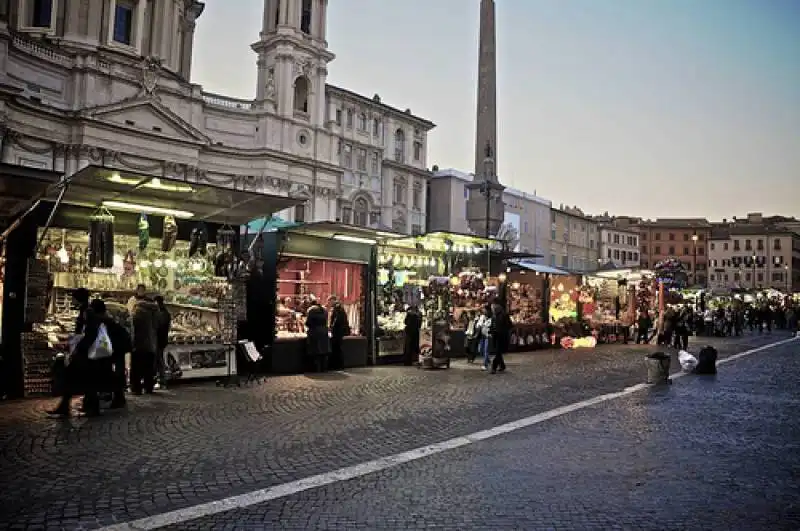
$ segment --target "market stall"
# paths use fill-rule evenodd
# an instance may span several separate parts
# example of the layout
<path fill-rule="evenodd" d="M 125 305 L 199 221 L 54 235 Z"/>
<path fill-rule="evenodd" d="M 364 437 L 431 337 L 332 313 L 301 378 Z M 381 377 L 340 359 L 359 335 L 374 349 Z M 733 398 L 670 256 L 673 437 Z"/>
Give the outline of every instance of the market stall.
<path fill-rule="evenodd" d="M 239 251 L 239 226 L 260 213 L 282 209 L 296 202 L 288 198 L 224 189 L 205 184 L 171 180 L 105 168 L 90 166 L 71 176 L 60 189 L 31 212 L 19 225 L 15 250 L 26 255 L 26 276 L 15 286 L 5 290 L 25 293 L 24 319 L 11 328 L 4 326 L 3 337 L 19 334 L 20 395 L 49 393 L 52 355 L 64 344 L 74 327 L 75 313 L 70 304 L 72 291 L 80 286 L 88 289 L 93 297 L 104 299 L 112 313 L 124 321 L 130 311 L 135 288 L 142 283 L 150 296 L 162 295 L 172 317 L 169 344 L 164 354 L 168 377 L 178 379 L 228 376 L 236 374 L 236 344 L 238 323 L 246 320 L 243 283 L 246 268 Z"/>
<path fill-rule="evenodd" d="M 405 343 L 405 318 L 409 307 L 417 307 L 423 317 L 421 347 L 432 344 L 433 323 L 442 322 L 446 324 L 450 357 L 465 356 L 466 332 L 470 318 L 480 312 L 486 304 L 498 296 L 498 279 L 486 277 L 486 250 L 494 241 L 467 235 L 439 232 L 419 236 L 398 238 L 385 241 L 378 251 L 377 349 L 376 358 L 378 363 L 392 363 L 402 360 Z"/>
<path fill-rule="evenodd" d="M 273 283 L 274 305 L 270 320 L 274 329 L 268 361 L 270 371 L 279 374 L 294 374 L 304 372 L 310 368 L 306 326 L 309 310 L 316 305 L 324 307 L 328 323 L 335 304 L 340 304 L 346 314 L 350 332 L 342 341 L 341 361 L 332 359 L 333 364 L 346 368 L 368 365 L 374 328 L 371 323 L 374 315 L 375 279 L 375 248 L 379 240 L 396 235 L 359 227 L 330 222 L 317 222 L 273 231 L 262 235 L 259 253 L 263 258 L 265 279 Z"/>
<path fill-rule="evenodd" d="M 583 298 L 588 301 L 583 305 L 583 314 L 598 341 L 604 343 L 627 342 L 631 336 L 631 327 L 636 323 L 636 289 L 643 276 L 642 271 L 630 269 L 607 269 L 585 277 Z"/>
<path fill-rule="evenodd" d="M 560 278 L 569 276 L 568 272 L 556 268 L 536 263 L 531 259 L 508 260 L 506 287 L 507 309 L 514 326 L 512 331 L 511 346 L 511 351 L 524 351 L 548 347 L 550 343 L 550 338 L 547 332 L 548 328 L 551 283 Z"/>

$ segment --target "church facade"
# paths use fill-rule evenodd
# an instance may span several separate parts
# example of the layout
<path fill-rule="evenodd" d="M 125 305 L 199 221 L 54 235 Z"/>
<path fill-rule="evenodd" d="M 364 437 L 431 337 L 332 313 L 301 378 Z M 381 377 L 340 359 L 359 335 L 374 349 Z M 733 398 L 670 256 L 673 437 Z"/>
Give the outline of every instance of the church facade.
<path fill-rule="evenodd" d="M 264 0 L 262 32 L 252 46 L 258 71 L 255 99 L 245 100 L 208 93 L 190 79 L 195 25 L 203 11 L 203 3 L 192 0 L 0 0 L 0 124 L 2 131 L 2 162 L 52 170 L 70 175 L 89 164 L 246 190 L 290 196 L 304 202 L 281 216 L 292 221 L 332 220 L 407 233 L 424 232 L 427 182 L 427 137 L 434 123 L 383 103 L 378 95 L 366 97 L 326 83 L 328 66 L 335 58 L 326 45 L 326 0 Z"/>

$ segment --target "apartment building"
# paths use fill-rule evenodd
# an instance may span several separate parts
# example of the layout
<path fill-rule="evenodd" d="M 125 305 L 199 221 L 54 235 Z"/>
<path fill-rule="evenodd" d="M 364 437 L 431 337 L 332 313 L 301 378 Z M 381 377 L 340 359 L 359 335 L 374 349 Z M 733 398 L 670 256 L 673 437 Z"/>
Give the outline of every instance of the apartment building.
<path fill-rule="evenodd" d="M 600 238 L 600 245 L 599 260 L 602 265 L 610 264 L 618 268 L 632 268 L 639 267 L 641 263 L 640 257 L 639 238 L 639 233 L 636 229 L 618 227 L 611 224 L 599 224 Z"/>
<path fill-rule="evenodd" d="M 800 291 L 800 235 L 780 224 L 764 223 L 762 218 L 754 217 L 747 221 L 737 220 L 715 224 L 709 244 L 709 286 L 718 289 L 757 289 L 772 288 L 781 290 Z"/>
<path fill-rule="evenodd" d="M 566 207 L 562 205 L 558 208 L 551 208 L 551 224 L 550 265 L 556 267 L 582 273 L 596 271 L 599 265 L 599 239 L 600 235 L 597 221 L 586 215 L 578 207 Z"/>
<path fill-rule="evenodd" d="M 635 222 L 631 227 L 639 231 L 641 267 L 652 268 L 660 261 L 667 258 L 676 258 L 680 260 L 688 273 L 690 284 L 704 286 L 708 280 L 708 245 L 711 235 L 712 225 L 705 218 L 658 218 L 654 220 L 644 220 Z"/>
<path fill-rule="evenodd" d="M 503 193 L 505 234 L 514 234 L 513 249 L 521 252 L 542 255 L 535 260 L 544 264 L 550 263 L 551 202 L 534 194 L 511 188 L 506 188 Z M 467 185 L 474 179 L 472 174 L 453 169 L 441 169 L 435 168 L 428 184 L 427 226 L 429 231 L 443 231 L 466 234 L 470 232 L 466 211 L 469 192 Z"/>

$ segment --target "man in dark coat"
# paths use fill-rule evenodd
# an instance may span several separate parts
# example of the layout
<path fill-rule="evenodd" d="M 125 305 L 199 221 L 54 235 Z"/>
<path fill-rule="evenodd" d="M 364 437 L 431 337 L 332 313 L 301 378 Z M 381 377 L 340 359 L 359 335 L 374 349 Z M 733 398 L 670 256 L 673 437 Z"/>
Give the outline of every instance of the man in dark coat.
<path fill-rule="evenodd" d="M 166 365 L 164 357 L 165 350 L 168 345 L 171 322 L 171 315 L 166 306 L 163 297 L 159 295 L 155 297 L 155 301 L 158 307 L 159 312 L 158 316 L 157 333 L 157 347 L 155 367 L 158 377 L 159 384 L 162 389 L 166 388 Z"/>
<path fill-rule="evenodd" d="M 334 370 L 344 369 L 343 339 L 351 333 L 348 316 L 340 302 L 336 301 L 333 305 L 331 316 L 331 324 L 330 328 L 331 334 L 331 354 L 330 367 Z"/>
<path fill-rule="evenodd" d="M 313 299 L 312 304 L 308 310 L 306 322 L 307 332 L 307 353 L 314 365 L 316 372 L 323 372 L 327 370 L 328 360 L 330 353 L 330 339 L 328 333 L 328 318 L 326 310 Z"/>
<path fill-rule="evenodd" d="M 408 308 L 404 322 L 405 326 L 404 357 L 404 365 L 411 366 L 414 362 L 418 360 L 420 352 L 420 339 L 422 323 L 422 317 L 416 306 L 412 306 Z"/>
<path fill-rule="evenodd" d="M 144 296 L 138 296 L 133 305 L 133 311 L 131 316 L 133 333 L 133 350 L 131 360 L 130 386 L 133 394 L 140 395 L 143 391 L 148 394 L 152 394 L 154 390 L 155 362 L 155 357 L 158 350 L 158 328 L 160 317 L 158 306 L 152 301 Z"/>
<path fill-rule="evenodd" d="M 73 349 L 69 357 L 69 363 L 66 368 L 65 375 L 65 388 L 58 406 L 47 413 L 54 416 L 68 417 L 71 413 L 71 399 L 82 390 L 84 395 L 83 409 L 87 416 L 93 416 L 99 414 L 99 400 L 96 390 L 96 381 L 92 374 L 90 362 L 88 358 L 89 351 L 97 338 L 101 321 L 90 307 L 88 290 L 84 288 L 77 288 L 72 295 L 73 304 L 78 310 L 74 333 L 82 336 Z"/>
<path fill-rule="evenodd" d="M 509 316 L 498 303 L 492 306 L 493 315 L 490 333 L 490 343 L 494 352 L 494 357 L 492 362 L 491 373 L 494 374 L 499 370 L 500 372 L 505 371 L 506 367 L 503 355 L 508 351 L 510 344 L 510 338 L 513 325 Z"/>

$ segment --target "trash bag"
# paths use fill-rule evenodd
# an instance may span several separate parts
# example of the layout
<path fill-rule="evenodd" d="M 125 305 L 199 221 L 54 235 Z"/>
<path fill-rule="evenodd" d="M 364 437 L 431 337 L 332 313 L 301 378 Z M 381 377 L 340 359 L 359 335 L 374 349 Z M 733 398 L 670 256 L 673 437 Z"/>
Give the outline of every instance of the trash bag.
<path fill-rule="evenodd" d="M 706 346 L 699 352 L 698 359 L 698 364 L 694 370 L 695 374 L 703 374 L 708 375 L 717 374 L 716 365 L 718 354 L 717 350 L 714 347 Z"/>
<path fill-rule="evenodd" d="M 698 366 L 698 361 L 696 357 L 685 351 L 681 350 L 678 354 L 678 359 L 682 369 L 686 372 L 691 372 Z"/>

